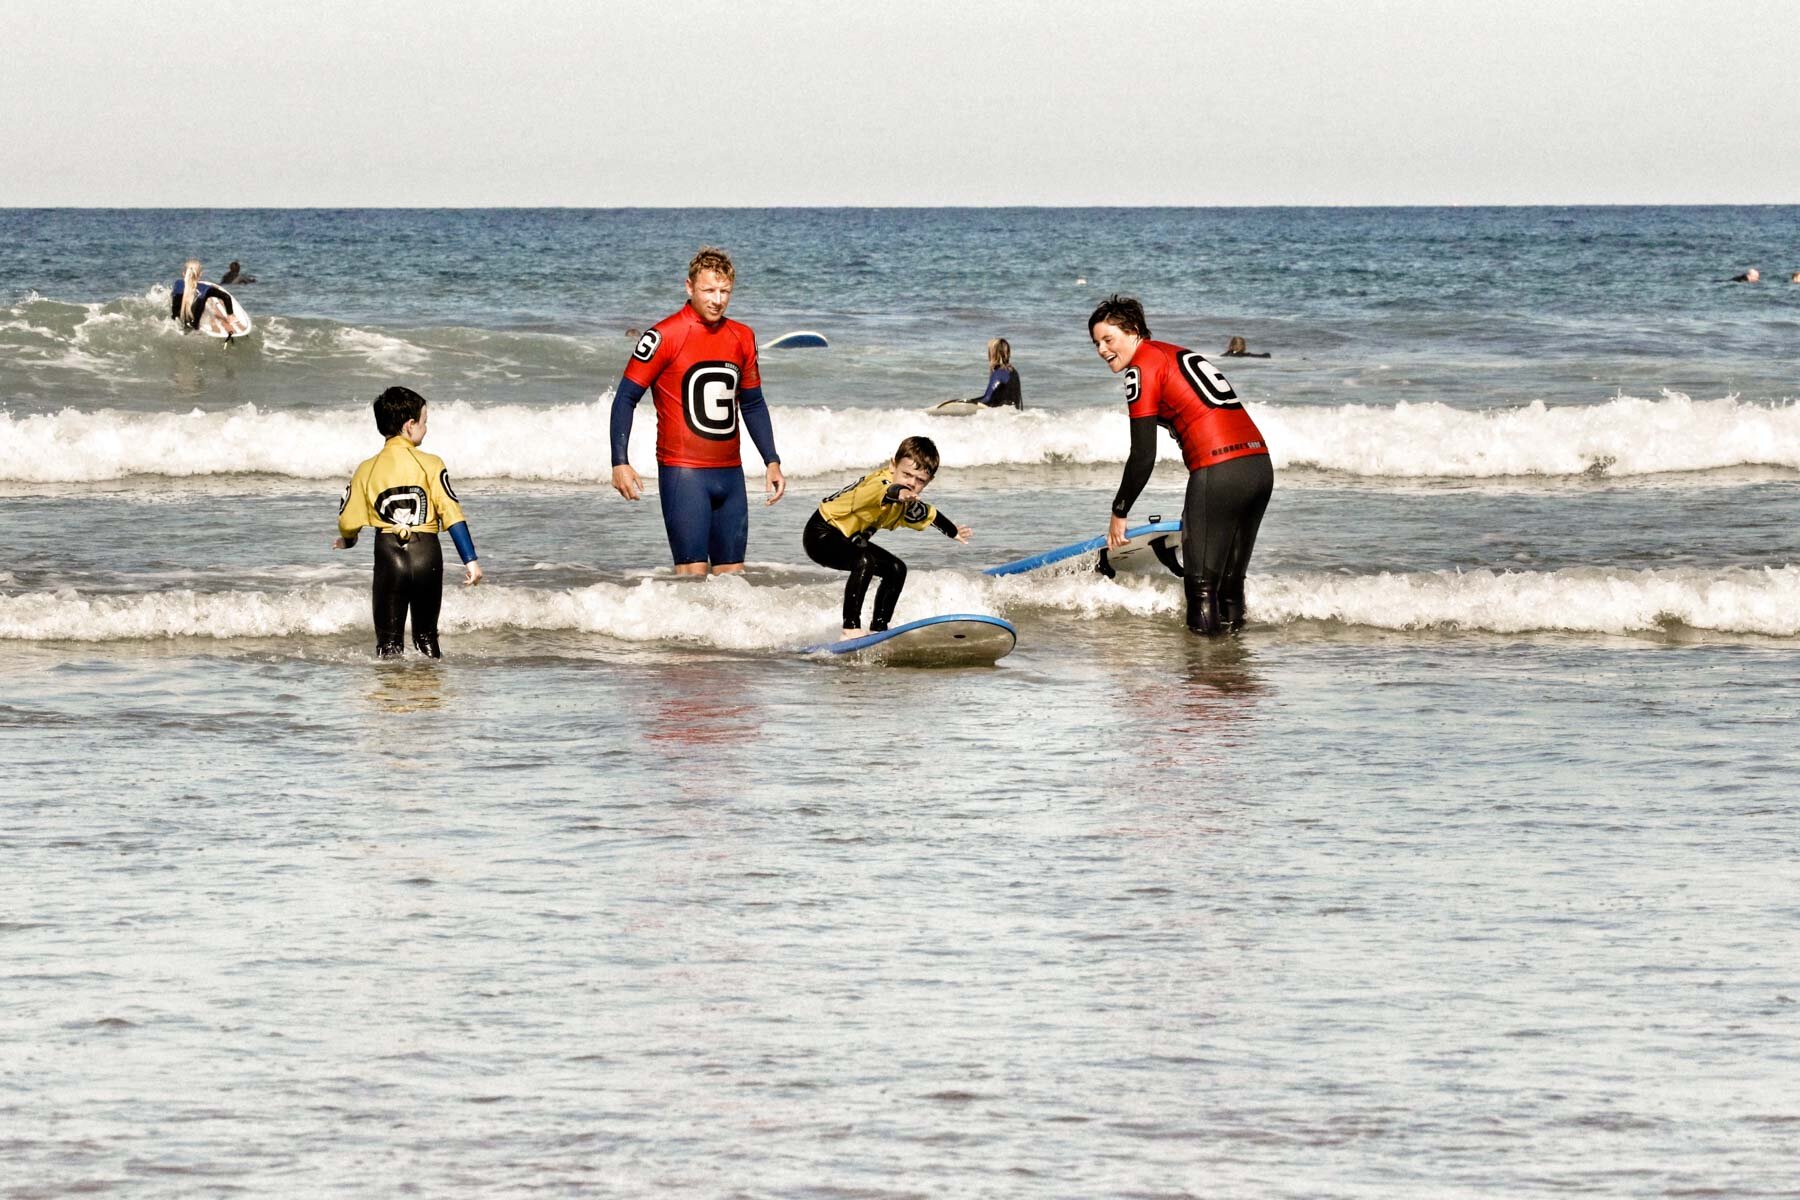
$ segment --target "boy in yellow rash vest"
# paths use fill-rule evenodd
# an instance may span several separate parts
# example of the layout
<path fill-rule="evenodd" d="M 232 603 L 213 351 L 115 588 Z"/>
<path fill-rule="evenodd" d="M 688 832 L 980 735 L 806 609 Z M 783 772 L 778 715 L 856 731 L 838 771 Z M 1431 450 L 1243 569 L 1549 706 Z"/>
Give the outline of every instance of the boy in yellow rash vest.
<path fill-rule="evenodd" d="M 437 532 L 448 529 L 465 565 L 465 586 L 475 586 L 483 577 L 467 524 L 442 459 L 417 449 L 427 432 L 427 403 L 421 395 L 404 387 L 390 387 L 374 401 L 377 427 L 387 440 L 378 454 L 359 465 L 341 500 L 334 549 L 353 547 L 364 526 L 376 528 L 373 582 L 373 609 L 378 657 L 400 656 L 407 616 L 411 612 L 415 647 L 423 654 L 439 659 L 437 620 L 441 604 L 442 560 Z"/>
<path fill-rule="evenodd" d="M 805 527 L 802 545 L 811 559 L 820 565 L 849 572 L 843 602 L 843 629 L 845 638 L 859 635 L 863 600 L 871 577 L 880 577 L 869 632 L 885 631 L 905 582 L 907 567 L 898 557 L 874 545 L 870 539 L 876 531 L 904 526 L 921 530 L 931 525 L 960 543 L 969 543 L 972 528 L 956 524 L 918 497 L 935 476 L 939 465 L 938 450 L 928 437 L 909 437 L 901 442 L 892 461 L 824 499 Z"/>

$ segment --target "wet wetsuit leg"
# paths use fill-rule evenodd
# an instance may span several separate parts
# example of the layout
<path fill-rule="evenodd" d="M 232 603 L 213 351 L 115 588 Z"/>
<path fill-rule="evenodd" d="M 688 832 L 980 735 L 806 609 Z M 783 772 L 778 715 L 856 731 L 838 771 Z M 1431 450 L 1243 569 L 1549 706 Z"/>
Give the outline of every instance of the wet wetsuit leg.
<path fill-rule="evenodd" d="M 875 633 L 886 629 L 906 579 L 907 569 L 903 561 L 862 537 L 848 538 L 815 511 L 804 531 L 803 545 L 811 559 L 820 565 L 849 572 L 844 595 L 842 629 L 861 629 L 861 612 L 869 581 L 874 577 L 880 577 L 870 628 Z"/>
<path fill-rule="evenodd" d="M 1243 624 L 1243 580 L 1273 485 L 1272 463 L 1267 455 L 1253 455 L 1190 472 L 1184 511 L 1182 540 L 1189 629 L 1212 636 Z"/>
<path fill-rule="evenodd" d="M 697 563 L 727 564 L 743 562 L 747 543 L 748 509 L 742 468 L 692 468 L 658 464 L 658 492 L 673 560 L 678 565 Z"/>
<path fill-rule="evenodd" d="M 436 535 L 415 535 L 405 540 L 391 533 L 377 533 L 374 546 L 373 611 L 379 657 L 393 657 L 402 654 L 407 616 L 411 612 L 415 645 L 429 657 L 439 657 L 437 642 L 437 622 L 441 604 L 442 568 L 441 550 Z"/>

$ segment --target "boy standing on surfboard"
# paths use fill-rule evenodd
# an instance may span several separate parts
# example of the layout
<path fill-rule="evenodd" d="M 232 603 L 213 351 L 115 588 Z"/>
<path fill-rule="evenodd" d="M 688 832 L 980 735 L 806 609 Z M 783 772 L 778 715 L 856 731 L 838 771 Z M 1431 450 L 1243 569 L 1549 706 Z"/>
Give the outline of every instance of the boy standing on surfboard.
<path fill-rule="evenodd" d="M 901 442 L 892 461 L 824 499 L 809 520 L 803 535 L 803 546 L 812 561 L 834 570 L 849 571 L 843 602 L 843 629 L 845 638 L 860 634 L 863 601 L 871 577 L 880 577 L 869 632 L 886 631 L 907 575 L 906 563 L 870 541 L 875 532 L 900 526 L 921 530 L 930 525 L 960 543 L 968 544 L 972 528 L 956 524 L 918 497 L 936 475 L 940 460 L 935 444 L 927 437 L 908 437 Z"/>
<path fill-rule="evenodd" d="M 616 389 L 611 412 L 612 484 L 622 497 L 634 501 L 642 497 L 642 481 L 629 463 L 628 446 L 635 406 L 646 390 L 653 390 L 657 424 L 656 456 L 661 506 L 677 575 L 741 572 L 747 541 L 748 515 L 740 450 L 739 417 L 766 465 L 768 505 L 780 501 L 786 487 L 761 386 L 754 333 L 746 325 L 725 318 L 736 276 L 729 255 L 715 247 L 703 247 L 690 262 L 686 286 L 688 304 L 641 335 Z"/>

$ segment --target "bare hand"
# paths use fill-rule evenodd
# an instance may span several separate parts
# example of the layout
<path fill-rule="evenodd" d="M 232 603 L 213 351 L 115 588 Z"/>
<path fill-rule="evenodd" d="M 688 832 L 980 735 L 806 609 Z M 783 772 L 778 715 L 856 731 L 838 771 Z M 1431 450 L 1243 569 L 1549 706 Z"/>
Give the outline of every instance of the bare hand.
<path fill-rule="evenodd" d="M 478 561 L 469 561 L 465 566 L 464 586 L 473 587 L 479 584 L 484 577 L 484 573 Z"/>
<path fill-rule="evenodd" d="M 766 464 L 767 481 L 765 487 L 765 494 L 772 492 L 765 501 L 765 506 L 776 504 L 785 495 L 786 487 L 785 477 L 778 462 Z"/>
<path fill-rule="evenodd" d="M 611 480 L 612 484 L 619 494 L 627 500 L 635 501 L 641 498 L 643 491 L 642 482 L 636 471 L 627 463 L 613 466 Z"/>
<path fill-rule="evenodd" d="M 1126 541 L 1126 519 L 1118 516 L 1113 516 L 1110 521 L 1107 534 L 1107 545 L 1109 549 L 1115 549 L 1123 545 Z"/>
<path fill-rule="evenodd" d="M 965 525 L 958 525 L 956 534 L 954 540 L 960 543 L 966 544 L 970 541 L 972 534 L 972 527 Z"/>

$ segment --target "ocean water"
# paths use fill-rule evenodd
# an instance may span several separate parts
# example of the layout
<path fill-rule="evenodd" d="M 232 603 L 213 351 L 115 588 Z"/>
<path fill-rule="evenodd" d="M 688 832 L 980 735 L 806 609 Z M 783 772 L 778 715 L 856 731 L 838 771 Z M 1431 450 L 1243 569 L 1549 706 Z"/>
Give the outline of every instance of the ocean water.
<path fill-rule="evenodd" d="M 1800 819 L 1791 800 L 1800 694 L 1800 393 L 1794 208 L 1339 210 L 0 211 L 0 1197 L 297 1195 L 1142 1196 L 1792 1196 L 1800 1101 Z M 979 568 L 1102 532 L 1128 439 L 1117 385 L 1086 343 L 1085 314 L 1112 290 L 1142 296 L 1156 336 L 1214 354 L 1235 334 L 1271 359 L 1219 361 L 1272 443 L 1278 481 L 1249 581 L 1250 629 L 1218 644 L 1186 635 L 1174 578 L 1083 570 L 993 580 Z M 754 512 L 745 578 L 676 582 L 654 503 L 628 505 L 606 486 L 609 396 L 638 328 L 677 308 L 686 258 L 705 241 L 730 247 L 741 270 L 731 312 L 763 336 L 815 328 L 830 349 L 766 353 L 762 369 L 792 494 Z M 992 670 L 926 671 L 812 662 L 793 652 L 833 631 L 841 585 L 799 549 L 811 506 L 920 431 L 938 440 L 945 466 L 928 495 L 976 536 L 883 535 L 913 568 L 897 617 L 990 611 L 1019 626 L 1020 648 Z M 429 440 L 457 477 L 489 582 L 445 595 L 444 662 L 372 660 L 366 550 L 330 551 L 341 484 L 378 443 L 367 401 L 393 382 L 432 399 Z M 167 284 L 187 256 L 245 262 L 255 333 L 233 345 L 182 335 L 166 320 Z M 1012 340 L 1027 409 L 946 420 L 922 409 L 981 389 L 992 335 Z M 1178 513 L 1184 476 L 1168 447 L 1137 514 Z M 653 479 L 648 407 L 639 409 L 633 461 Z M 1752 264 L 1772 283 L 1723 283 Z"/>

